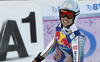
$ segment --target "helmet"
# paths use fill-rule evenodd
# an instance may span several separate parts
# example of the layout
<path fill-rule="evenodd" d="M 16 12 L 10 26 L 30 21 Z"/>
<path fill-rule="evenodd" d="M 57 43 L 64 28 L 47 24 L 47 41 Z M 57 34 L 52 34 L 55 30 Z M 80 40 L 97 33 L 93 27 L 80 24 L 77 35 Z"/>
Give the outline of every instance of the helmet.
<path fill-rule="evenodd" d="M 69 10 L 75 12 L 75 17 L 74 21 L 75 23 L 79 15 L 80 11 L 78 4 L 74 1 L 72 0 L 68 0 L 64 2 L 60 8 L 61 9 Z"/>

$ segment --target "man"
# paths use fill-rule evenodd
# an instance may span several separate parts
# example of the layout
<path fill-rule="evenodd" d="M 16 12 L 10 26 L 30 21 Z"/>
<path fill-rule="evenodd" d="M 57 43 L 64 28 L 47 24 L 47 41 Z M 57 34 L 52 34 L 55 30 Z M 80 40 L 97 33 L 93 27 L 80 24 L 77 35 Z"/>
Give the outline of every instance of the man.
<path fill-rule="evenodd" d="M 35 62 L 40 62 L 47 56 L 55 51 L 54 57 L 52 58 L 54 58 L 56 62 L 83 62 L 84 56 L 84 49 L 85 37 L 75 24 L 74 22 L 77 20 L 80 10 L 78 4 L 75 2 L 71 0 L 67 0 L 69 1 L 65 1 L 62 5 L 59 12 L 60 21 L 57 25 L 55 31 L 55 37 L 53 39 L 46 48 L 43 52 L 39 53 L 39 55 L 32 61 Z"/>

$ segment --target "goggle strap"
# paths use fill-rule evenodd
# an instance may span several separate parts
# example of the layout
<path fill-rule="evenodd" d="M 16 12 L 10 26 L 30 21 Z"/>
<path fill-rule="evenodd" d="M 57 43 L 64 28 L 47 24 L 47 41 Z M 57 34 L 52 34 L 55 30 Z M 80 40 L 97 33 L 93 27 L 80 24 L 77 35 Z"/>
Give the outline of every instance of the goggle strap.
<path fill-rule="evenodd" d="M 76 17 L 78 14 L 79 16 L 80 11 L 80 9 L 78 12 L 75 12 Z"/>

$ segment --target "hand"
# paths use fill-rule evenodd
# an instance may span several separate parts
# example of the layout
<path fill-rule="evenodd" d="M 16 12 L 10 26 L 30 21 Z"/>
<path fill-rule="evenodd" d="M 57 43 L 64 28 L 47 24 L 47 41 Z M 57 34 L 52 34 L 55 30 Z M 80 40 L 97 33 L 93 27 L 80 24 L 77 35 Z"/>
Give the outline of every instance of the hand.
<path fill-rule="evenodd" d="M 31 62 L 42 62 L 39 60 L 34 60 Z"/>
<path fill-rule="evenodd" d="M 34 62 L 38 62 L 35 60 L 31 61 Z"/>
<path fill-rule="evenodd" d="M 31 62 L 40 62 L 45 58 L 39 55 L 42 54 L 40 53 L 38 54 L 38 56 Z"/>

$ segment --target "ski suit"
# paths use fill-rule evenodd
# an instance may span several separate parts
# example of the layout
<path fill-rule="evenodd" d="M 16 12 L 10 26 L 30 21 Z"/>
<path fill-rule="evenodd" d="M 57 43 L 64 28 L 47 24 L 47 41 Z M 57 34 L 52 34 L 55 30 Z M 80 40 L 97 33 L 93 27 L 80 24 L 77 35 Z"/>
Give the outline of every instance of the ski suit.
<path fill-rule="evenodd" d="M 84 48 L 85 40 L 85 36 L 78 28 L 75 24 L 72 25 L 68 28 L 70 29 L 65 28 L 61 28 L 61 22 L 59 22 L 56 27 L 55 30 L 55 36 L 51 42 L 50 42 L 46 48 L 41 54 L 42 57 L 45 57 L 49 55 L 54 52 L 54 56 L 53 57 L 55 61 L 56 62 L 83 62 L 84 56 Z"/>

